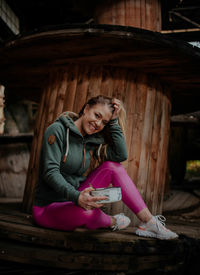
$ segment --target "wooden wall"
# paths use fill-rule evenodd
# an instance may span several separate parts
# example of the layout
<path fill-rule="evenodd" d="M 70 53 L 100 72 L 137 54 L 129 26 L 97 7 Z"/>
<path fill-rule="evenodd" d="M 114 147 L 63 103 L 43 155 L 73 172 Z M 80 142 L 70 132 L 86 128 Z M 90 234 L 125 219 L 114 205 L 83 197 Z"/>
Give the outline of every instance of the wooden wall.
<path fill-rule="evenodd" d="M 54 71 L 49 77 L 49 83 L 43 93 L 40 105 L 34 137 L 26 187 L 23 206 L 25 210 L 31 211 L 32 201 L 37 177 L 38 161 L 40 152 L 43 133 L 47 126 L 53 122 L 60 113 L 67 110 L 71 110 L 78 113 L 86 100 L 95 95 L 102 94 L 115 97 L 120 99 L 124 102 L 127 113 L 127 145 L 129 154 L 129 158 L 124 164 L 125 167 L 141 193 L 147 204 L 154 213 L 160 212 L 162 207 L 162 200 L 164 189 L 167 155 L 167 150 L 169 130 L 170 101 L 168 95 L 168 90 L 162 86 L 156 78 L 146 76 L 127 69 L 115 68 L 107 66 L 92 66 L 71 64 L 63 70 Z M 132 213 L 120 203 L 111 205 L 108 211 L 112 213 L 123 211 L 133 218 Z"/>

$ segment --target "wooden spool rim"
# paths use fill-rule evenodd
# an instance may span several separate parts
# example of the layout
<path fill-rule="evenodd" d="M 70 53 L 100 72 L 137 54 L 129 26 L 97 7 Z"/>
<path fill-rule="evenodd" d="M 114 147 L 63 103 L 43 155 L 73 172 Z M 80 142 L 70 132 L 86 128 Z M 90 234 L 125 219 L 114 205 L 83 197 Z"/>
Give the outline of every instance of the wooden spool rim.
<path fill-rule="evenodd" d="M 173 94 L 193 96 L 199 96 L 200 80 L 199 59 L 200 61 L 200 49 L 185 42 L 172 39 L 160 33 L 131 27 L 107 25 L 71 24 L 48 28 L 44 28 L 17 38 L 4 44 L 0 49 L 0 78 L 3 85 L 11 89 L 28 89 L 32 88 L 39 89 L 43 83 L 49 71 L 53 69 L 62 69 L 68 64 L 72 63 L 85 64 L 97 64 L 101 65 L 122 67 L 133 69 L 140 73 L 151 74 L 159 78 L 165 85 L 170 86 Z"/>

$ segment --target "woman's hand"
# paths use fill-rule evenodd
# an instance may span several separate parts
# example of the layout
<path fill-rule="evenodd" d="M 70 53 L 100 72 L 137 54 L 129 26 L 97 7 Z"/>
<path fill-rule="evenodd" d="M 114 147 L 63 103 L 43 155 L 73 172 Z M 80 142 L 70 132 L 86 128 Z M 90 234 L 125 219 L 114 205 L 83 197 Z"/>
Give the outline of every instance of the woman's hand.
<path fill-rule="evenodd" d="M 118 99 L 114 98 L 112 101 L 114 109 L 113 116 L 112 114 L 111 120 L 117 118 L 121 109 L 121 101 Z"/>
<path fill-rule="evenodd" d="M 98 201 L 107 199 L 107 197 L 106 196 L 102 197 L 94 197 L 90 195 L 90 192 L 96 189 L 92 188 L 94 187 L 89 187 L 80 192 L 80 195 L 78 201 L 78 205 L 85 209 L 86 210 L 90 210 L 95 208 L 99 208 L 103 206 L 103 204 L 97 203 L 96 202 Z"/>

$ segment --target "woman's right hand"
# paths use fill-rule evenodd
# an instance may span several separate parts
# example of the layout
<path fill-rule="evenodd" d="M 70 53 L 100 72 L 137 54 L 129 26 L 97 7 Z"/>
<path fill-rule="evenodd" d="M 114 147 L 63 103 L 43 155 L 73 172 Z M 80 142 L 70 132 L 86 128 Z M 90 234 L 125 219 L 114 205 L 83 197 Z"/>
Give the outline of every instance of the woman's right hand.
<path fill-rule="evenodd" d="M 103 204 L 99 203 L 95 203 L 98 201 L 107 199 L 107 197 L 105 196 L 95 197 L 91 196 L 90 192 L 96 189 L 92 188 L 94 187 L 89 187 L 80 192 L 80 195 L 78 201 L 78 205 L 85 209 L 86 210 L 90 210 L 95 208 L 99 208 L 103 206 Z"/>

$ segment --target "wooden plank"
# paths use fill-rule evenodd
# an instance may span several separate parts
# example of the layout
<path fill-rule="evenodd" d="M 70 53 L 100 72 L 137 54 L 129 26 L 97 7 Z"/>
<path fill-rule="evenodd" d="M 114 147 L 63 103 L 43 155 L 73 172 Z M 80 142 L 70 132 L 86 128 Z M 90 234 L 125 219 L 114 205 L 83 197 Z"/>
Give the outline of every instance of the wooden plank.
<path fill-rule="evenodd" d="M 176 232 L 185 236 L 175 240 L 162 241 L 154 239 L 138 237 L 134 233 L 135 228 L 130 227 L 126 230 L 113 232 L 109 230 L 89 230 L 81 228 L 74 231 L 67 232 L 47 229 L 25 223 L 24 225 L 19 213 L 17 221 L 17 214 L 14 206 L 10 208 L 10 212 L 7 217 L 1 214 L 7 208 L 0 206 L 0 259 L 2 260 L 39 265 L 44 266 L 49 266 L 74 270 L 116 271 L 117 270 L 125 272 L 127 271 L 132 273 L 153 268 L 157 268 L 165 270 L 165 268 L 177 268 L 186 258 L 191 251 L 191 245 L 195 249 L 199 247 L 200 231 L 198 224 L 188 223 L 189 224 L 182 223 L 170 225 L 169 228 Z M 16 214 L 12 215 L 13 210 Z M 120 252 L 120 262 L 119 259 L 119 250 Z M 186 266 L 189 263 L 185 262 Z"/>
<path fill-rule="evenodd" d="M 59 72 L 60 71 L 55 71 L 51 74 L 51 78 L 49 80 L 51 83 L 51 87 L 50 96 L 48 102 L 48 108 L 46 109 L 45 126 L 45 130 L 53 121 L 56 105 L 56 101 L 58 94 L 60 86 L 61 77 L 64 75 Z"/>
<path fill-rule="evenodd" d="M 134 161 L 133 164 L 133 168 L 132 166 L 135 181 L 138 188 L 139 190 L 140 188 L 140 184 L 138 181 L 139 163 L 140 163 L 141 145 L 142 147 L 141 138 L 142 133 L 141 130 L 143 129 L 144 125 L 144 115 L 146 103 L 146 99 L 147 95 L 145 82 L 146 80 L 146 76 L 144 75 L 139 75 L 138 77 L 137 75 L 136 86 L 137 93 L 136 96 L 135 115 L 133 123 L 133 131 L 132 135 L 133 135 L 131 144 L 132 148 Z M 140 183 L 143 184 L 145 183 Z"/>
<path fill-rule="evenodd" d="M 5 260 L 11 261 L 31 264 L 43 266 L 50 266 L 60 268 L 65 268 L 69 270 L 112 271 L 129 271 L 136 272 L 142 270 L 148 269 L 157 268 L 162 265 L 168 260 L 169 262 L 173 260 L 171 256 L 166 257 L 166 255 L 159 255 L 159 263 L 158 260 L 158 255 L 147 256 L 143 256 L 138 257 L 130 255 L 125 255 L 113 254 L 109 254 L 104 252 L 103 254 L 95 253 L 76 252 L 76 253 L 59 249 L 48 249 L 42 246 L 38 247 L 22 244 L 11 242 L 1 241 L 1 248 L 0 259 Z"/>
<path fill-rule="evenodd" d="M 156 91 L 153 85 L 149 85 L 146 87 L 147 91 L 147 97 L 145 109 L 144 120 L 144 126 L 142 130 L 142 143 L 143 145 L 141 149 L 140 163 L 140 167 L 138 175 L 138 181 L 143 184 L 143 189 L 140 190 L 142 196 L 147 204 L 147 206 L 149 201 L 147 189 L 149 189 L 151 185 L 149 183 L 149 164 L 151 148 L 153 128 L 154 113 L 155 103 Z M 148 81 L 148 82 L 152 81 L 153 83 L 153 79 L 149 80 Z"/>
<path fill-rule="evenodd" d="M 141 17 L 140 13 L 141 9 L 141 0 L 136 0 L 134 1 L 135 3 L 135 10 L 134 25 L 132 26 L 139 28 L 141 28 Z"/>
<path fill-rule="evenodd" d="M 123 102 L 124 102 L 125 98 L 125 90 L 126 80 L 126 76 L 128 72 L 128 70 L 122 68 L 116 68 L 113 73 L 113 84 L 112 97 L 119 99 Z"/>
<path fill-rule="evenodd" d="M 103 68 L 104 67 L 96 65 L 98 66 L 91 66 L 90 78 L 88 86 L 87 99 L 86 99 L 87 101 L 91 98 L 100 94 L 101 94 L 101 88 L 102 74 Z"/>
<path fill-rule="evenodd" d="M 62 75 L 60 77 L 60 84 L 58 84 L 58 93 L 56 99 L 55 108 L 53 114 L 53 120 L 54 122 L 61 113 L 62 113 L 63 109 L 64 102 L 67 86 L 67 81 L 68 73 L 65 71 L 59 73 Z"/>
<path fill-rule="evenodd" d="M 167 268 L 176 268 L 183 262 L 188 252 L 188 248 L 186 242 L 182 241 L 159 241 L 151 243 L 151 242 L 142 240 L 134 245 L 130 242 L 129 247 L 132 249 L 127 253 L 122 253 L 120 244 L 118 242 L 118 251 L 108 251 L 105 247 L 102 251 L 87 251 L 87 238 L 86 241 L 86 247 L 81 246 L 79 241 L 79 247 L 83 249 L 78 251 L 71 249 L 75 246 L 69 246 L 68 249 L 38 245 L 5 239 L 4 240 L 0 239 L 1 248 L 0 249 L 0 259 L 9 261 L 33 264 L 44 266 L 49 266 L 74 270 L 78 270 L 115 271 L 120 271 L 136 273 L 137 272 L 152 269 L 159 269 L 164 271 Z M 134 249 L 136 250 L 132 253 L 129 252 Z M 119 255 L 119 250 L 120 252 L 120 258 Z"/>
<path fill-rule="evenodd" d="M 160 130 L 160 146 L 159 151 L 160 155 L 158 155 L 158 161 L 159 165 L 157 167 L 156 181 L 157 185 L 157 195 L 155 191 L 154 194 L 154 200 L 156 195 L 157 197 L 157 203 L 153 205 L 154 209 L 154 214 L 157 210 L 157 213 L 161 213 L 162 209 L 162 204 L 163 200 L 165 183 L 166 179 L 166 173 L 168 158 L 168 149 L 170 125 L 171 104 L 170 99 L 170 92 L 167 87 L 163 89 L 162 105 L 161 103 L 162 114 L 160 124 L 161 129 Z"/>
<path fill-rule="evenodd" d="M 74 103 L 73 110 L 74 112 L 79 113 L 83 105 L 85 104 L 87 96 L 88 87 L 90 75 L 89 76 L 90 72 L 89 67 L 86 65 L 81 65 L 79 69 L 79 73 L 77 77 L 77 85 L 76 90 Z"/>
<path fill-rule="evenodd" d="M 66 70 L 68 74 L 66 81 L 67 81 L 67 86 L 65 94 L 64 102 L 63 107 L 63 112 L 68 111 L 72 111 L 73 109 L 74 102 L 76 90 L 77 84 L 77 78 L 79 70 L 79 66 L 75 64 L 69 64 L 70 69 L 68 71 L 68 67 L 67 65 Z"/>
<path fill-rule="evenodd" d="M 51 91 L 50 87 L 47 87 L 43 92 L 37 118 L 36 121 L 36 128 L 35 128 L 33 141 L 31 151 L 32 152 L 30 158 L 28 171 L 25 189 L 24 193 L 23 204 L 22 209 L 28 212 L 31 212 L 35 187 L 37 176 L 41 146 L 42 142 L 43 134 L 45 130 L 45 125 L 46 111 L 48 107 L 49 99 Z"/>
<path fill-rule="evenodd" d="M 134 137 L 133 135 L 135 126 L 135 122 L 136 116 L 135 117 L 136 103 L 137 92 L 136 85 L 136 75 L 133 71 L 129 71 L 127 78 L 127 82 L 125 94 L 126 94 L 125 105 L 127 112 L 127 126 L 126 139 L 128 154 L 128 159 L 126 163 L 125 164 L 128 174 L 135 184 L 136 182 L 135 171 L 133 168 L 135 164 L 134 151 L 134 145 L 133 147 L 134 141 Z M 135 223 L 136 219 L 135 215 L 124 205 L 123 208 L 124 213 L 131 218 L 133 224 Z"/>
<path fill-rule="evenodd" d="M 157 87 L 155 90 L 156 93 L 155 106 L 153 121 L 153 127 L 154 131 L 152 133 L 152 140 L 150 152 L 149 169 L 149 173 L 148 186 L 146 192 L 146 202 L 153 214 L 160 214 L 156 212 L 158 210 L 154 208 L 154 192 L 158 195 L 159 195 L 156 188 L 158 188 L 158 184 L 160 184 L 160 183 L 156 181 L 156 174 L 158 170 L 158 166 L 159 166 L 158 160 L 160 141 L 160 134 L 161 112 L 162 92 Z"/>
<path fill-rule="evenodd" d="M 147 29 L 146 24 L 146 0 L 141 0 L 141 9 L 140 14 L 141 12 L 140 28 Z"/>
<path fill-rule="evenodd" d="M 156 2 L 156 26 L 155 31 L 160 32 L 161 32 L 162 28 L 162 17 L 161 6 L 161 2 L 162 1 L 158 0 Z"/>
<path fill-rule="evenodd" d="M 103 67 L 102 77 L 101 86 L 101 94 L 105 95 L 106 96 L 112 97 L 113 87 L 113 70 L 116 70 L 111 67 L 105 67 L 107 66 Z"/>
<path fill-rule="evenodd" d="M 114 1 L 115 3 L 115 25 L 119 25 L 124 26 L 125 24 L 125 14 L 126 16 L 125 8 L 125 4 L 126 0 L 122 1 Z"/>

